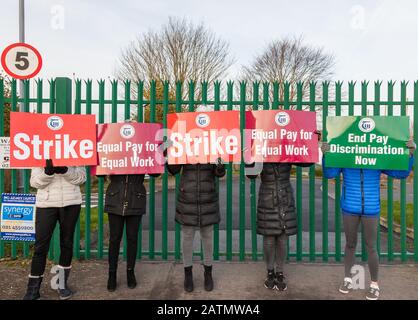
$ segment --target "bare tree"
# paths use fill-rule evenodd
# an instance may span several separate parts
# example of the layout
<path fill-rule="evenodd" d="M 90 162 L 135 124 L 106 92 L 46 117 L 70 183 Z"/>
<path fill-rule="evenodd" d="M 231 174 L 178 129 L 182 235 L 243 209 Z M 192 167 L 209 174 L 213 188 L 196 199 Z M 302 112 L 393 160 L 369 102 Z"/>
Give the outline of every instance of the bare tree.
<path fill-rule="evenodd" d="M 263 52 L 255 57 L 254 61 L 248 66 L 243 67 L 241 79 L 274 82 L 279 82 L 282 89 L 284 81 L 291 82 L 289 98 L 293 101 L 296 97 L 296 88 L 295 84 L 298 82 L 303 82 L 303 96 L 306 98 L 309 94 L 309 82 L 314 81 L 319 82 L 329 80 L 333 74 L 335 60 L 332 55 L 325 53 L 323 49 L 305 45 L 302 38 L 287 38 L 271 42 Z M 280 90 L 279 100 L 283 101 L 283 90 Z"/>
<path fill-rule="evenodd" d="M 227 70 L 233 63 L 229 53 L 229 44 L 216 36 L 213 32 L 202 24 L 196 25 L 184 19 L 175 18 L 171 17 L 165 25 L 158 31 L 151 30 L 140 36 L 122 51 L 116 71 L 117 78 L 135 81 L 144 80 L 146 86 L 150 80 L 170 81 L 170 95 L 177 81 L 183 82 L 192 80 L 197 83 L 196 97 L 200 97 L 199 84 L 205 80 L 209 83 L 224 76 Z M 136 89 L 133 85 L 134 94 Z"/>

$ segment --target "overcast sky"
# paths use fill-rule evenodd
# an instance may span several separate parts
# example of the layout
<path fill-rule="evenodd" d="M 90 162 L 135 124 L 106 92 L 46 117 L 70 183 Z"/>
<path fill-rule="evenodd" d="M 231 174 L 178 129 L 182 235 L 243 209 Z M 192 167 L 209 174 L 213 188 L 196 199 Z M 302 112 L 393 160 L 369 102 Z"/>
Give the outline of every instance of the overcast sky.
<path fill-rule="evenodd" d="M 322 46 L 326 51 L 335 55 L 337 64 L 335 79 L 346 80 L 380 79 L 413 80 L 418 79 L 418 1 L 410 0 L 390 1 L 308 0 L 301 1 L 257 0 L 121 0 L 115 1 L 105 0 L 26 0 L 26 42 L 38 48 L 44 58 L 44 65 L 39 77 L 72 76 L 97 79 L 112 76 L 120 50 L 138 35 L 149 29 L 157 29 L 171 16 L 185 17 L 196 22 L 203 22 L 221 37 L 229 41 L 232 54 L 237 62 L 230 70 L 230 78 L 234 76 L 243 64 L 249 63 L 256 54 L 264 49 L 269 41 L 287 36 L 303 36 L 306 42 L 316 46 Z M 0 26 L 0 49 L 18 40 L 18 0 L 2 0 Z"/>

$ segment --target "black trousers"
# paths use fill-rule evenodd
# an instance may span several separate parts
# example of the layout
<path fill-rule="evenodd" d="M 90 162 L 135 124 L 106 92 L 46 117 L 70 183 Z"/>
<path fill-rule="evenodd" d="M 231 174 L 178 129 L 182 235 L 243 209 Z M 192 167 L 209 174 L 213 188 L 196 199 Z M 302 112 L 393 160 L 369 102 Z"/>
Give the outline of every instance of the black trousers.
<path fill-rule="evenodd" d="M 110 236 L 109 243 L 109 271 L 114 272 L 117 270 L 121 239 L 122 239 L 124 226 L 126 226 L 127 254 L 127 269 L 134 269 L 136 260 L 138 243 L 138 234 L 139 228 L 141 221 L 142 215 L 134 215 L 124 216 L 108 213 L 109 221 Z"/>
<path fill-rule="evenodd" d="M 73 205 L 62 208 L 37 208 L 35 226 L 35 245 L 34 254 L 32 259 L 31 272 L 31 276 L 40 276 L 44 274 L 47 256 L 49 249 L 51 239 L 57 222 L 59 222 L 60 228 L 60 252 L 59 265 L 66 267 L 70 267 L 73 255 L 73 240 L 76 224 L 80 214 L 81 205 Z"/>

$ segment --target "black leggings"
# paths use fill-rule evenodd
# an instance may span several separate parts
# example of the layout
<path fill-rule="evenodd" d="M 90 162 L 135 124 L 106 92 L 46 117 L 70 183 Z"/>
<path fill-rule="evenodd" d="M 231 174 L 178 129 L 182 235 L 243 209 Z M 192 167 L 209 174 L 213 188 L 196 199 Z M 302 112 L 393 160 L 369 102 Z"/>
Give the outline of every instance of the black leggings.
<path fill-rule="evenodd" d="M 127 253 L 127 269 L 134 269 L 136 260 L 137 253 L 138 235 L 139 228 L 142 216 L 140 215 L 134 215 L 124 216 L 113 214 L 108 214 L 109 218 L 110 237 L 109 242 L 109 271 L 113 272 L 117 270 L 121 239 L 122 239 L 124 226 L 126 225 Z"/>
<path fill-rule="evenodd" d="M 32 259 L 31 272 L 31 276 L 43 276 L 45 269 L 47 256 L 52 236 L 57 222 L 59 222 L 60 230 L 60 253 L 59 264 L 64 267 L 70 267 L 73 255 L 73 242 L 74 232 L 81 208 L 81 205 L 73 205 L 61 208 L 36 208 L 35 237 L 34 254 Z"/>

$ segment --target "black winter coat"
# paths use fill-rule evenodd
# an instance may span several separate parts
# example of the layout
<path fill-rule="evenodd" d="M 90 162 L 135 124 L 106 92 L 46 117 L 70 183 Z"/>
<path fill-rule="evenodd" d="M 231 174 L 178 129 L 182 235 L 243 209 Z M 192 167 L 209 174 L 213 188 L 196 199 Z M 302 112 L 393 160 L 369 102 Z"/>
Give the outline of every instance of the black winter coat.
<path fill-rule="evenodd" d="M 271 236 L 277 236 L 284 232 L 289 236 L 297 233 L 297 221 L 293 191 L 290 181 L 291 163 L 264 163 L 261 175 L 261 182 L 258 195 L 257 218 L 257 233 L 262 235 Z M 295 164 L 305 167 L 313 164 Z M 249 176 L 254 179 L 257 176 Z"/>
<path fill-rule="evenodd" d="M 106 191 L 104 211 L 108 213 L 125 216 L 126 215 L 142 215 L 146 213 L 146 190 L 144 184 L 144 174 L 138 175 L 113 175 L 109 176 L 110 180 L 110 183 Z"/>
<path fill-rule="evenodd" d="M 225 170 L 223 165 L 218 166 L 211 164 L 187 164 L 183 165 L 172 165 L 168 166 L 168 171 L 174 175 L 181 171 L 180 188 L 177 199 L 175 220 L 182 225 L 201 227 L 216 224 L 220 222 L 219 199 L 215 186 L 215 177 L 221 177 L 225 175 Z"/>

